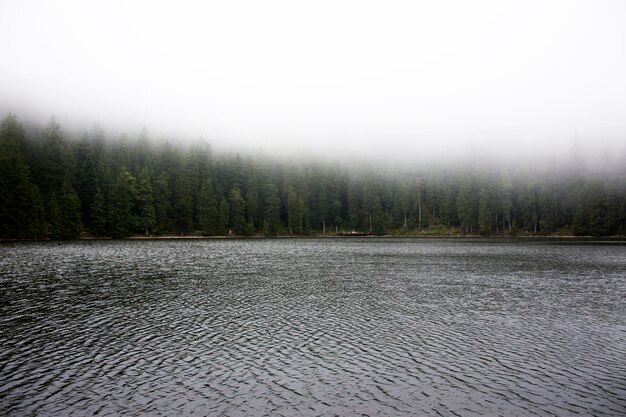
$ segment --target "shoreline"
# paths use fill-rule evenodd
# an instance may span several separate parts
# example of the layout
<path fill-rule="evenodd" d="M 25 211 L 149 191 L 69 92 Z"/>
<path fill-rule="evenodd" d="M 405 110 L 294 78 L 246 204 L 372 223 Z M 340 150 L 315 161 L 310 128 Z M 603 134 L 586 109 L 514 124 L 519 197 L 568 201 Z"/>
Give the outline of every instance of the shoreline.
<path fill-rule="evenodd" d="M 626 242 L 626 236 L 619 235 L 611 236 L 585 236 L 563 235 L 500 235 L 486 236 L 471 234 L 416 234 L 396 235 L 392 234 L 378 235 L 340 235 L 276 235 L 272 236 L 266 235 L 225 235 L 213 236 L 191 235 L 137 235 L 121 238 L 84 236 L 70 239 L 55 239 L 51 238 L 37 239 L 0 239 L 0 243 L 19 242 L 74 241 L 97 241 L 120 240 L 134 240 L 138 241 L 147 240 L 232 240 L 242 239 L 244 240 L 253 239 L 356 239 L 360 238 L 369 239 L 428 239 L 507 240 L 535 240 L 558 241 L 593 241 Z"/>

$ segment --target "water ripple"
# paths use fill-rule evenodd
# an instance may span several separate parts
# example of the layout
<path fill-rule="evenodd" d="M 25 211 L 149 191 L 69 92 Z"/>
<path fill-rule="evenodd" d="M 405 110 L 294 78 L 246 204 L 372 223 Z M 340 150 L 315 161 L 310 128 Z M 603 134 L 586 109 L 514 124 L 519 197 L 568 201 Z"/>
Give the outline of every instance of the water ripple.
<path fill-rule="evenodd" d="M 40 243 L 0 244 L 0 413 L 4 415 L 286 415 L 460 415 L 616 415 L 626 415 L 626 247 L 606 246 L 441 240 L 254 240 Z"/>

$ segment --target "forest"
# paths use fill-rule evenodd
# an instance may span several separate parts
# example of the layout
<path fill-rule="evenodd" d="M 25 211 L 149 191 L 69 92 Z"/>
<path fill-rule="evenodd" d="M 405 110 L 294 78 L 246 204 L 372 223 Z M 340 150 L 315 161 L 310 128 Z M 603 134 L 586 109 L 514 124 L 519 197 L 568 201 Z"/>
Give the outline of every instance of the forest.
<path fill-rule="evenodd" d="M 88 132 L 66 133 L 53 117 L 46 125 L 22 124 L 15 115 L 10 114 L 2 120 L 0 128 L 0 239 L 67 239 L 95 237 L 122 238 L 132 236 L 202 235 L 206 236 L 371 234 L 376 235 L 483 235 L 487 236 L 548 235 L 603 236 L 626 235 L 626 162 L 618 160 L 603 169 L 590 169 L 585 166 L 584 155 L 572 156 L 568 163 L 534 167 L 532 163 L 487 168 L 479 162 L 460 164 L 429 164 L 392 168 L 369 163 L 342 163 L 311 159 L 292 159 L 242 153 L 215 153 L 209 143 L 201 139 L 186 143 L 151 138 L 145 129 L 132 138 L 125 136 L 110 138 L 97 126 Z"/>

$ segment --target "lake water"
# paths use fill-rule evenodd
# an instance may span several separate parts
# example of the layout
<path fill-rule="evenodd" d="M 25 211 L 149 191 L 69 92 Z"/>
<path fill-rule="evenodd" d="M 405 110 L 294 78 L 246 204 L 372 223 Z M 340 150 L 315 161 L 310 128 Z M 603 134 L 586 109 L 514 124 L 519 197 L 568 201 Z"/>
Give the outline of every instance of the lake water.
<path fill-rule="evenodd" d="M 585 243 L 490 240 L 348 238 L 344 239 L 254 239 L 5 243 L 0 245 L 0 415 L 220 415 L 239 416 L 262 415 L 462 415 L 626 415 L 626 245 Z"/>

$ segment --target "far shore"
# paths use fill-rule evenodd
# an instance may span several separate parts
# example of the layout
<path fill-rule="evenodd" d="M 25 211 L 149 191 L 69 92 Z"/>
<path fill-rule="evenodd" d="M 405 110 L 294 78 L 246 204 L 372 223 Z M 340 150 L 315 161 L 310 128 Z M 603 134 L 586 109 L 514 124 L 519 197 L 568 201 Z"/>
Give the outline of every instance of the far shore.
<path fill-rule="evenodd" d="M 421 235 L 417 234 L 407 235 L 394 235 L 390 234 L 374 235 L 358 235 L 354 236 L 344 235 L 329 235 L 236 235 L 214 236 L 182 235 L 171 235 L 149 236 L 140 235 L 127 237 L 126 240 L 141 240 L 196 239 L 301 239 L 332 239 L 379 238 L 398 239 L 407 238 L 426 239 L 430 238 L 445 239 L 514 239 L 526 240 L 533 239 L 558 240 L 587 240 L 591 239 L 612 240 L 626 240 L 626 236 L 586 236 L 564 235 L 501 235 L 486 236 L 477 234 L 449 235 Z M 81 238 L 81 240 L 95 240 L 101 238 Z"/>
<path fill-rule="evenodd" d="M 376 235 L 372 234 L 350 235 L 324 234 L 308 235 L 285 234 L 271 235 L 169 235 L 135 235 L 119 239 L 115 239 L 106 236 L 98 237 L 84 235 L 72 240 L 171 240 L 190 239 L 207 240 L 217 239 L 221 240 L 228 239 L 352 239 L 359 238 L 372 239 L 376 238 L 391 239 L 413 238 L 418 239 L 427 239 L 431 238 L 440 239 L 483 239 L 488 240 L 493 239 L 534 240 L 602 240 L 617 241 L 626 240 L 626 236 L 617 235 L 615 236 L 586 236 L 564 235 L 521 235 L 517 234 L 505 235 L 494 235 L 488 236 L 476 234 L 387 234 Z M 39 241 L 56 240 L 58 239 L 0 239 L 0 241 Z"/>
<path fill-rule="evenodd" d="M 351 239 L 360 238 L 371 239 L 375 238 L 392 239 L 408 238 L 413 239 L 466 239 L 503 240 L 507 239 L 516 240 L 540 240 L 587 241 L 591 240 L 614 241 L 626 241 L 626 236 L 621 235 L 609 236 L 577 236 L 569 234 L 526 234 L 520 233 L 485 235 L 466 233 L 434 233 L 426 231 L 402 234 L 379 234 L 359 233 L 353 235 L 349 233 L 339 234 L 334 233 L 324 234 L 299 235 L 295 234 L 260 235 L 215 235 L 185 234 L 139 235 L 134 235 L 116 239 L 106 236 L 94 236 L 84 233 L 74 239 L 0 239 L 0 242 L 8 242 L 29 241 L 74 240 L 93 241 L 100 240 L 149 240 L 212 239 Z"/>

